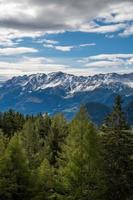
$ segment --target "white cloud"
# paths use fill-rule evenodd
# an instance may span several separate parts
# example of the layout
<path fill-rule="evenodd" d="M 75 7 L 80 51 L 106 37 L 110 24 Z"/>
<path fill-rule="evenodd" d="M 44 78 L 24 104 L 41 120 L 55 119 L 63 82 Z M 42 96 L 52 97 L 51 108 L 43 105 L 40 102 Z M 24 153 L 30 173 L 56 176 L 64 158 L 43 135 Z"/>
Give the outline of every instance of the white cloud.
<path fill-rule="evenodd" d="M 127 36 L 132 34 L 132 28 L 127 27 L 127 23 L 133 20 L 133 2 L 126 0 L 128 1 L 121 0 L 121 2 L 118 0 L 92 0 L 83 0 L 85 1 L 75 0 L 71 1 L 71 0 L 64 1 L 56 0 L 44 0 L 46 1 L 41 0 L 35 1 L 37 0 L 10 0 L 10 2 L 7 0 L 1 0 L 0 11 L 0 45 L 5 46 L 13 46 L 18 44 L 13 39 L 29 37 L 34 39 L 48 33 L 57 33 L 67 31 L 79 31 L 93 33 L 101 33 L 103 34 L 108 33 L 112 33 L 117 31 L 121 31 L 124 33 L 120 36 Z M 46 40 L 39 42 L 46 42 L 44 43 L 49 44 L 58 45 L 57 41 L 44 39 Z M 105 23 L 102 26 L 95 22 L 94 24 L 93 20 L 94 18 Z M 107 23 L 114 23 L 112 24 L 105 24 Z"/>
<path fill-rule="evenodd" d="M 133 35 L 133 24 L 131 25 L 126 27 L 126 28 L 123 32 L 119 34 L 120 36 L 125 37 Z"/>
<path fill-rule="evenodd" d="M 65 1 L 55 0 L 48 1 L 50 0 L 18 0 L 10 0 L 10 2 L 7 0 L 3 0 L 1 1 L 0 12 L 0 26 L 2 27 L 11 28 L 19 30 L 46 31 L 58 31 L 75 30 L 75 28 L 79 27 L 91 20 L 99 13 L 105 8 L 107 8 L 109 4 L 110 5 L 117 3 L 120 0 L 109 0 L 111 1 L 105 0 L 86 0 L 82 1 L 78 0 L 69 0 Z M 123 1 L 125 0 L 121 0 L 121 2 Z"/>
<path fill-rule="evenodd" d="M 97 68 L 102 67 L 102 68 L 115 67 L 119 67 L 121 64 L 121 62 L 116 61 L 118 62 L 114 61 L 113 62 L 111 61 L 96 61 L 92 62 L 85 64 L 85 66 L 93 68 Z"/>
<path fill-rule="evenodd" d="M 119 36 L 126 37 L 132 35 L 133 35 L 133 2 L 131 1 L 126 1 L 119 3 L 110 5 L 102 12 L 98 15 L 97 20 L 108 24 L 110 23 L 117 26 L 117 24 L 125 24 L 125 27 L 121 28 L 123 29 L 122 33 L 119 34 Z"/>
<path fill-rule="evenodd" d="M 0 45 L 3 46 L 7 47 L 10 46 L 14 46 L 19 43 L 20 43 L 23 38 L 33 38 L 33 39 L 41 36 L 44 35 L 44 32 L 40 31 L 31 31 L 19 30 L 11 28 L 2 28 L 0 25 Z M 14 41 L 15 40 L 17 41 Z"/>
<path fill-rule="evenodd" d="M 40 43 L 44 43 L 54 45 L 58 44 L 59 42 L 55 40 L 41 39 L 40 39 L 35 42 Z"/>
<path fill-rule="evenodd" d="M 86 57 L 78 61 L 84 66 L 88 68 L 89 70 L 93 70 L 94 72 L 101 73 L 101 70 L 104 73 L 112 72 L 123 73 L 129 73 L 133 71 L 133 54 L 100 54 L 98 55 Z"/>
<path fill-rule="evenodd" d="M 60 51 L 67 52 L 71 51 L 74 47 L 75 46 L 55 46 L 55 49 Z"/>
<path fill-rule="evenodd" d="M 60 33 L 66 31 L 79 31 L 93 33 L 105 34 L 119 32 L 118 34 L 123 37 L 128 36 L 133 34 L 133 1 L 117 0 L 69 0 L 65 1 L 55 0 L 10 0 L 0 0 L 0 47 L 0 55 L 11 55 L 13 56 L 18 54 L 33 53 L 37 52 L 37 49 L 25 47 L 18 47 L 18 44 L 21 45 L 22 40 L 28 37 L 34 41 L 44 45 L 45 48 L 50 48 L 64 52 L 69 52 L 74 49 L 79 48 L 92 47 L 96 45 L 95 43 L 74 45 L 64 45 L 55 40 L 45 39 L 41 39 L 45 34 Z M 114 70 L 118 71 L 130 71 L 132 68 L 132 54 L 116 54 L 104 54 L 91 57 L 81 60 L 84 65 L 83 68 L 79 69 L 73 67 L 66 64 L 62 64 L 51 60 L 47 61 L 42 58 L 23 58 L 16 62 L 0 61 L 0 69 L 2 73 L 9 74 L 17 74 L 55 71 L 59 71 L 59 70 L 83 75 L 88 74 L 98 73 L 102 71 L 107 72 Z"/>
<path fill-rule="evenodd" d="M 87 58 L 84 58 L 89 61 L 90 60 L 108 60 L 115 61 L 121 59 L 126 59 L 133 58 L 133 54 L 100 54 L 95 56 L 91 56 Z"/>
<path fill-rule="evenodd" d="M 13 76 L 21 75 L 25 74 L 42 73 L 46 73 L 62 71 L 64 72 L 73 74 L 78 75 L 91 75 L 101 73 L 107 73 L 114 72 L 114 71 L 118 73 L 129 73 L 133 71 L 133 54 L 103 54 L 105 55 L 100 54 L 102 55 L 91 56 L 82 60 L 82 64 L 79 68 L 75 62 L 74 62 L 76 66 L 72 65 L 73 64 L 66 59 L 65 62 L 59 62 L 59 60 L 57 60 L 45 57 L 23 57 L 20 59 L 14 62 L 15 61 L 0 61 L 0 80 L 9 78 Z"/>
<path fill-rule="evenodd" d="M 5 80 L 10 78 L 14 76 L 17 76 L 26 74 L 45 73 L 56 72 L 61 71 L 67 73 L 78 75 L 90 75 L 94 74 L 93 70 L 88 70 L 88 68 L 77 68 L 72 66 L 68 64 L 62 64 L 57 61 L 56 61 L 53 59 L 51 59 L 43 57 L 23 57 L 23 58 L 15 62 L 1 61 L 0 62 L 0 66 L 3 66 L 1 67 L 0 68 L 0 80 Z"/>
<path fill-rule="evenodd" d="M 44 44 L 43 46 L 46 48 L 54 48 L 56 47 L 52 44 Z"/>
<path fill-rule="evenodd" d="M 79 48 L 80 47 L 84 47 L 82 48 L 87 47 L 96 46 L 96 44 L 94 43 L 83 44 L 75 45 L 68 46 L 58 45 L 53 45 L 55 44 L 47 43 L 49 44 L 44 44 L 42 45 L 46 48 L 52 48 L 60 51 L 67 52 L 71 51 L 73 49 Z"/>
<path fill-rule="evenodd" d="M 43 46 L 47 48 L 52 48 L 60 51 L 67 52 L 71 51 L 74 47 L 75 46 L 56 46 L 52 44 L 44 44 Z"/>
<path fill-rule="evenodd" d="M 80 44 L 79 47 L 87 47 L 92 46 L 96 46 L 96 43 L 89 43 L 87 44 Z"/>
<path fill-rule="evenodd" d="M 15 62 L 1 61 L 0 62 L 0 75 L 2 76 L 6 76 L 11 77 L 17 75 L 27 74 L 38 73 L 46 73 L 54 71 L 60 71 L 64 69 L 68 66 L 66 65 L 55 63 L 54 62 L 54 61 L 48 58 L 40 57 L 33 57 L 35 58 L 29 57 L 23 57 L 23 58 Z"/>
<path fill-rule="evenodd" d="M 133 5 L 132 1 L 127 1 L 123 2 L 120 2 L 116 4 L 112 4 L 107 7 L 109 8 L 107 8 L 102 12 L 98 15 L 97 19 L 106 23 L 121 23 L 126 22 L 133 21 Z"/>
<path fill-rule="evenodd" d="M 17 48 L 13 47 L 11 48 L 0 48 L 0 55 L 4 55 L 7 56 L 12 55 L 25 54 L 30 53 L 34 53 L 38 52 L 38 50 L 34 48 L 22 47 L 15 47 Z"/>
<path fill-rule="evenodd" d="M 80 26 L 80 31 L 84 32 L 95 33 L 100 33 L 102 34 L 107 33 L 111 33 L 120 31 L 125 29 L 126 28 L 126 24 L 122 23 L 116 23 L 118 24 L 105 25 L 101 25 L 101 26 L 97 24 L 89 25 L 91 24 L 82 24 L 81 28 Z"/>

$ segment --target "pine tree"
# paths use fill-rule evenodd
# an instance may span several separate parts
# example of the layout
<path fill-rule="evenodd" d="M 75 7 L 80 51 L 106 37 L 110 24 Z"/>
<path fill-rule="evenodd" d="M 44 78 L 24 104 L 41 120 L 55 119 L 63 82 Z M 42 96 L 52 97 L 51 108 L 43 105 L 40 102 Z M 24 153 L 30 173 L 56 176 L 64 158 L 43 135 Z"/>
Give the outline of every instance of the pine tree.
<path fill-rule="evenodd" d="M 103 135 L 104 157 L 104 167 L 106 179 L 106 187 L 107 185 L 106 198 L 104 199 L 113 200 L 126 200 L 130 199 L 131 195 L 133 195 L 133 183 L 132 185 L 133 177 L 133 158 L 132 160 L 133 152 L 133 135 L 128 127 L 124 114 L 122 110 L 122 104 L 121 106 L 122 101 L 120 96 L 118 96 L 117 98 L 116 96 L 115 104 L 112 112 L 107 118 L 103 127 L 104 135 Z"/>
<path fill-rule="evenodd" d="M 28 190 L 27 192 L 29 181 L 29 176 L 28 161 L 26 157 L 25 152 L 23 148 L 20 140 L 18 136 L 16 134 L 10 141 L 10 142 L 6 150 L 4 155 L 0 160 L 0 199 L 3 200 L 24 200 L 29 199 Z"/>
<path fill-rule="evenodd" d="M 59 170 L 59 175 L 61 184 L 63 184 L 64 188 L 59 192 L 63 195 L 60 195 L 60 199 L 84 200 L 100 198 L 100 193 L 98 198 L 98 192 L 103 181 L 101 169 L 102 169 L 100 153 L 100 148 L 99 137 L 97 131 L 92 123 L 89 122 L 87 113 L 84 107 L 81 107 L 81 108 L 75 119 L 72 122 L 70 128 L 70 132 L 66 142 L 66 145 L 64 145 L 64 152 L 62 155 L 61 163 L 61 167 Z"/>

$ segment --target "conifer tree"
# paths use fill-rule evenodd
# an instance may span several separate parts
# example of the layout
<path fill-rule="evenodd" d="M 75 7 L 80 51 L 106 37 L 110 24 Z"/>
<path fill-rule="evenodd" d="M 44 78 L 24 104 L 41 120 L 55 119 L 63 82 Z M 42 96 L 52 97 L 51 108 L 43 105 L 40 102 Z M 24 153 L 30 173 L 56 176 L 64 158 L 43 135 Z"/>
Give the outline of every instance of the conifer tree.
<path fill-rule="evenodd" d="M 8 143 L 8 139 L 0 129 L 0 159 L 4 154 Z"/>
<path fill-rule="evenodd" d="M 104 125 L 103 126 L 104 135 L 103 135 L 104 157 L 104 167 L 106 179 L 106 183 L 107 189 L 105 199 L 112 200 L 126 200 L 130 199 L 131 195 L 133 195 L 133 183 L 132 185 L 133 177 L 133 135 L 128 127 L 124 114 L 122 110 L 122 103 L 121 98 L 122 97 L 118 96 L 116 98 L 114 107 L 112 112 L 107 118 Z"/>
<path fill-rule="evenodd" d="M 24 150 L 21 144 L 21 142 L 18 136 L 16 134 L 10 141 L 10 142 L 6 150 L 4 155 L 0 160 L 0 199 L 3 200 L 24 200 L 29 199 L 28 188 L 29 180 L 29 176 L 28 161 Z"/>
<path fill-rule="evenodd" d="M 14 133 L 21 130 L 23 126 L 25 120 L 23 115 L 10 109 L 10 110 L 4 113 L 3 113 L 1 121 L 1 128 L 5 134 L 9 137 L 11 137 L 15 134 Z"/>
<path fill-rule="evenodd" d="M 32 119 L 29 119 L 25 124 L 20 134 L 21 139 L 23 143 L 23 146 L 25 149 L 29 160 L 30 168 L 33 169 L 39 166 L 41 161 L 43 160 L 41 159 L 45 159 L 41 157 L 41 143 L 39 135 L 39 130 L 38 123 L 36 123 L 36 121 Z"/>
<path fill-rule="evenodd" d="M 55 168 L 58 167 L 58 159 L 60 152 L 61 154 L 61 149 L 65 139 L 68 133 L 68 127 L 67 122 L 63 115 L 61 114 L 56 114 L 52 119 L 50 131 L 49 131 L 47 139 L 46 137 L 46 141 L 45 145 L 47 157 L 51 165 L 55 167 Z"/>
<path fill-rule="evenodd" d="M 53 189 L 54 191 L 54 169 L 49 163 L 47 159 L 44 159 L 40 165 L 37 169 L 36 174 L 34 174 L 32 181 L 34 181 L 33 188 L 32 186 L 33 192 L 33 196 L 32 200 L 48 200 L 52 199 L 52 196 L 54 192 Z"/>
<path fill-rule="evenodd" d="M 60 199 L 85 200 L 92 199 L 96 199 L 98 196 L 98 192 L 100 189 L 100 184 L 101 186 L 103 180 L 102 177 L 101 167 L 100 148 L 99 137 L 97 131 L 92 123 L 89 122 L 87 113 L 84 107 L 81 107 L 81 108 L 75 119 L 72 122 L 70 126 L 70 132 L 66 142 L 66 145 L 64 145 L 64 153 L 62 154 L 61 165 L 60 169 L 59 170 L 59 175 L 61 184 L 63 184 L 64 188 L 65 189 L 60 191 L 61 195 L 60 194 Z M 99 200 L 100 198 L 100 192 L 99 194 Z"/>
<path fill-rule="evenodd" d="M 51 119 L 47 113 L 46 112 L 45 116 L 41 115 L 41 114 L 37 117 L 36 122 L 37 127 L 38 125 L 38 133 L 41 141 L 41 145 L 44 146 L 46 138 L 48 135 L 51 129 Z"/>
<path fill-rule="evenodd" d="M 129 129 L 129 127 L 126 120 L 124 112 L 122 110 L 122 101 L 121 96 L 117 95 L 119 96 L 116 96 L 115 103 L 113 107 L 113 109 L 112 113 L 108 115 L 107 119 L 106 119 L 104 124 L 103 127 L 104 128 L 106 129 L 107 126 L 107 129 L 114 130 L 114 131 L 125 130 Z"/>

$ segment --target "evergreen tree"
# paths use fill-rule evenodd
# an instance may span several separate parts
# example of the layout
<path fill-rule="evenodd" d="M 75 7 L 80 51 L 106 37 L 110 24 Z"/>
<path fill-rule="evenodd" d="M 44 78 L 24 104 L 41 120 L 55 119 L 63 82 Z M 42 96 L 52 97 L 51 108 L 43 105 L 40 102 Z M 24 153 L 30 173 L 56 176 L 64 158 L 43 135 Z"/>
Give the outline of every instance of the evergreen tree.
<path fill-rule="evenodd" d="M 51 129 L 51 119 L 47 113 L 46 112 L 45 116 L 42 116 L 41 114 L 37 117 L 36 122 L 36 123 L 38 127 L 38 131 L 42 146 L 44 146 L 46 138 L 48 135 Z"/>
<path fill-rule="evenodd" d="M 1 123 L 0 121 L 1 128 L 5 134 L 9 137 L 11 137 L 15 134 L 14 133 L 21 130 L 25 121 L 24 116 L 21 114 L 12 110 L 11 108 L 10 110 L 4 113 L 3 114 L 1 118 Z"/>
<path fill-rule="evenodd" d="M 25 149 L 29 160 L 30 168 L 33 169 L 39 166 L 41 161 L 43 160 L 41 159 L 45 159 L 41 157 L 41 143 L 39 135 L 39 130 L 38 123 L 36 123 L 36 121 L 32 119 L 29 119 L 25 124 L 20 134 L 22 136 L 20 136 L 22 140 L 24 149 Z"/>
<path fill-rule="evenodd" d="M 127 123 L 125 119 L 124 114 L 122 110 L 122 104 L 121 106 L 122 101 L 120 96 L 119 95 L 116 99 L 114 107 L 112 112 L 107 118 L 103 127 L 104 135 L 103 135 L 104 157 L 104 163 L 106 179 L 106 187 L 107 185 L 106 198 L 104 199 L 113 200 L 126 200 L 130 199 L 133 194 L 133 159 L 133 135 L 128 127 Z"/>
<path fill-rule="evenodd" d="M 68 126 L 66 120 L 62 114 L 56 114 L 52 119 L 50 131 L 49 130 L 48 137 L 46 139 L 45 145 L 47 157 L 51 165 L 55 167 L 58 167 L 58 159 L 60 152 L 61 154 L 61 149 L 65 139 L 68 133 Z"/>
<path fill-rule="evenodd" d="M 8 138 L 6 138 L 4 134 L 0 129 L 0 158 L 4 155 L 8 142 Z"/>
<path fill-rule="evenodd" d="M 11 140 L 6 150 L 4 155 L 0 160 L 0 199 L 3 200 L 28 200 L 29 198 L 27 189 L 28 189 L 29 180 L 29 176 L 28 161 L 26 157 L 25 152 L 21 144 L 21 142 L 18 136 L 16 134 Z"/>
<path fill-rule="evenodd" d="M 112 113 L 107 116 L 107 119 L 106 119 L 104 124 L 103 127 L 104 128 L 106 129 L 106 126 L 109 131 L 109 129 L 112 130 L 116 131 L 119 130 L 117 131 L 121 130 L 125 130 L 129 129 L 129 127 L 126 120 L 124 112 L 122 110 L 122 101 L 121 96 L 118 95 L 115 100 L 115 102 Z"/>
<path fill-rule="evenodd" d="M 101 198 L 99 193 L 99 197 L 98 195 L 98 191 L 100 190 L 100 184 L 101 186 L 103 180 L 102 177 L 101 166 L 100 148 L 99 137 L 97 131 L 93 125 L 93 124 L 88 121 L 88 116 L 86 111 L 84 107 L 81 107 L 81 108 L 75 119 L 72 122 L 70 128 L 70 132 L 66 142 L 66 145 L 64 145 L 64 154 L 62 154 L 61 164 L 61 168 L 59 169 L 59 173 L 61 184 L 63 184 L 64 188 L 64 190 L 60 190 L 61 196 L 60 194 L 60 199 L 84 200 L 95 199 L 98 197 L 99 200 Z"/>
<path fill-rule="evenodd" d="M 38 168 L 36 174 L 34 174 L 32 181 L 35 180 L 34 183 L 34 185 L 32 189 L 33 189 L 33 196 L 32 200 L 48 200 L 52 199 L 53 192 L 54 188 L 54 171 L 53 167 L 51 167 L 47 159 L 44 159 L 40 166 Z"/>

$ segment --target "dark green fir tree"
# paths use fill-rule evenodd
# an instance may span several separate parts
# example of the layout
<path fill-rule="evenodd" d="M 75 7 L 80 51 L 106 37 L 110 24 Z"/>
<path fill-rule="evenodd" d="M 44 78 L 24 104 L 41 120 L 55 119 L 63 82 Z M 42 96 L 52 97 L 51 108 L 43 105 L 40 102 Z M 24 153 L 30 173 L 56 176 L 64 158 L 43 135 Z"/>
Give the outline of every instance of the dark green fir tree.
<path fill-rule="evenodd" d="M 133 191 L 133 135 L 127 124 L 124 114 L 122 110 L 122 101 L 120 96 L 117 96 L 115 102 L 112 113 L 108 116 L 103 126 L 103 132 L 104 132 L 103 136 L 104 156 L 103 154 L 104 160 L 104 166 L 106 181 L 107 190 L 106 192 L 105 199 L 110 200 L 127 200 L 132 199 Z"/>

